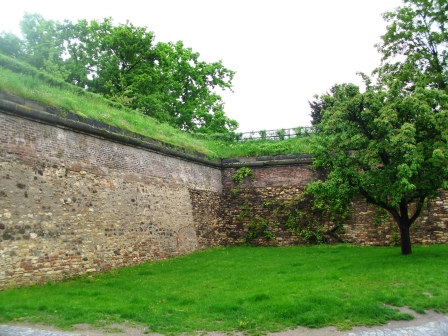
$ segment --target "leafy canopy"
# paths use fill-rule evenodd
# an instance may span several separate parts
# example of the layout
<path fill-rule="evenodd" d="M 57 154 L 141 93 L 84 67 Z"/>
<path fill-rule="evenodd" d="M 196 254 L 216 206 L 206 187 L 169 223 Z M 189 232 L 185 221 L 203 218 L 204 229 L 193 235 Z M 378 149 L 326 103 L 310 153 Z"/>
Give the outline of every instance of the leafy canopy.
<path fill-rule="evenodd" d="M 447 89 L 448 81 L 448 0 L 404 0 L 403 6 L 382 15 L 388 24 L 386 33 L 381 37 L 383 41 L 376 46 L 382 55 L 383 65 L 375 71 L 380 74 L 392 74 L 404 82 L 409 82 L 416 68 L 424 74 L 429 85 L 435 88 Z"/>
<path fill-rule="evenodd" d="M 185 48 L 182 42 L 172 43 L 154 43 L 154 34 L 145 27 L 137 27 L 128 21 L 124 24 L 114 25 L 111 17 L 100 21 L 79 20 L 75 23 L 69 21 L 59 22 L 45 19 L 38 14 L 25 14 L 21 23 L 21 29 L 24 37 L 23 41 L 11 34 L 0 33 L 0 52 L 12 57 L 23 60 L 64 80 L 87 90 L 104 96 L 180 129 L 192 132 L 211 133 L 228 133 L 237 129 L 238 123 L 225 115 L 223 101 L 216 89 L 232 90 L 232 82 L 235 72 L 224 67 L 221 61 L 208 63 L 199 60 L 199 53 L 193 52 L 191 48 Z"/>
<path fill-rule="evenodd" d="M 398 224 L 401 233 L 403 254 L 411 253 L 409 234 L 409 228 L 420 214 L 425 200 L 435 196 L 437 190 L 442 187 L 448 176 L 448 96 L 444 91 L 427 87 L 425 77 L 414 77 L 415 89 L 411 92 L 406 89 L 406 84 L 398 79 L 388 78 L 388 86 L 371 86 L 367 80 L 367 90 L 362 94 L 358 87 L 352 84 L 337 86 L 333 96 L 333 104 L 323 111 L 321 122 L 318 127 L 319 132 L 312 145 L 315 167 L 323 168 L 328 171 L 327 180 L 314 182 L 308 190 L 316 196 L 316 204 L 328 204 L 330 211 L 345 211 L 353 198 L 357 195 L 362 195 L 367 201 L 388 211 Z M 327 94 L 320 97 L 324 101 L 329 98 Z"/>
<path fill-rule="evenodd" d="M 448 119 L 447 111 L 448 105 L 447 87 L 448 81 L 448 2 L 444 0 L 403 0 L 403 6 L 382 15 L 388 24 L 386 33 L 377 47 L 382 56 L 382 64 L 374 71 L 379 83 L 372 87 L 370 78 L 362 74 L 368 89 L 363 93 L 353 84 L 334 85 L 329 93 L 318 96 L 310 104 L 313 124 L 318 126 L 319 133 L 314 142 L 312 153 L 316 159 L 315 166 L 326 169 L 328 175 L 326 180 L 313 183 L 308 190 L 316 196 L 316 206 L 327 207 L 331 212 L 338 211 L 346 212 L 351 200 L 357 195 L 389 212 L 400 228 L 402 254 L 412 253 L 409 229 L 421 213 L 425 201 L 434 196 L 439 188 L 443 187 L 448 176 L 448 143 L 447 139 Z"/>

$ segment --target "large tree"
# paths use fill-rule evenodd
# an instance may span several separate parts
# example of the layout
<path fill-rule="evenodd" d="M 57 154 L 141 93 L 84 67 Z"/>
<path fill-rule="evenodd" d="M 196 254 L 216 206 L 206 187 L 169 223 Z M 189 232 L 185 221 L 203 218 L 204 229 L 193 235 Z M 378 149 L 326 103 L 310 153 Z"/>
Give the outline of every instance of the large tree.
<path fill-rule="evenodd" d="M 379 51 L 382 55 L 383 65 L 376 70 L 381 74 L 393 74 L 402 81 L 408 82 L 417 68 L 425 75 L 429 85 L 439 89 L 447 89 L 448 85 L 448 0 L 404 0 L 403 5 L 392 11 L 386 12 L 383 16 L 388 24 L 386 33 L 382 37 L 382 42 L 377 45 Z"/>
<path fill-rule="evenodd" d="M 60 34 L 58 25 L 56 21 L 43 19 L 42 15 L 26 13 L 20 23 L 21 31 L 24 37 L 20 58 L 37 68 L 44 70 L 50 73 L 54 76 L 65 80 L 67 77 L 67 73 L 64 69 L 62 56 L 65 50 L 64 41 Z"/>
<path fill-rule="evenodd" d="M 315 167 L 322 167 L 328 172 L 326 180 L 317 181 L 309 186 L 309 191 L 314 194 L 316 204 L 326 204 L 331 211 L 345 211 L 355 196 L 359 195 L 367 201 L 389 212 L 397 224 L 401 235 L 401 246 L 402 254 L 406 255 L 411 253 L 410 227 L 420 215 L 425 201 L 436 195 L 436 191 L 444 185 L 444 181 L 448 178 L 448 96 L 444 91 L 428 87 L 425 76 L 413 76 L 414 89 L 410 91 L 406 83 L 389 76 L 383 79 L 383 83 L 388 85 L 372 86 L 368 81 L 366 91 L 362 94 L 358 87 L 352 84 L 338 87 L 344 92 L 331 97 L 327 94 L 318 98 L 324 101 L 333 98 L 333 104 L 324 110 L 312 148 Z"/>
<path fill-rule="evenodd" d="M 224 67 L 221 61 L 210 63 L 199 60 L 199 54 L 184 46 L 182 42 L 172 43 L 154 43 L 154 34 L 145 27 L 137 27 L 130 23 L 115 25 L 110 17 L 103 20 L 80 20 L 75 23 L 69 21 L 59 22 L 45 19 L 38 14 L 25 14 L 21 24 L 24 40 L 21 44 L 18 38 L 3 33 L 0 37 L 0 42 L 5 42 L 0 48 L 0 52 L 22 59 L 39 68 L 92 92 L 98 93 L 182 130 L 206 133 L 227 133 L 235 130 L 239 124 L 225 115 L 223 101 L 217 90 L 231 90 L 235 72 Z"/>
<path fill-rule="evenodd" d="M 11 33 L 1 32 L 0 35 L 0 52 L 4 54 L 13 58 L 19 59 L 22 58 L 23 50 L 23 44 L 22 40 L 15 35 Z"/>

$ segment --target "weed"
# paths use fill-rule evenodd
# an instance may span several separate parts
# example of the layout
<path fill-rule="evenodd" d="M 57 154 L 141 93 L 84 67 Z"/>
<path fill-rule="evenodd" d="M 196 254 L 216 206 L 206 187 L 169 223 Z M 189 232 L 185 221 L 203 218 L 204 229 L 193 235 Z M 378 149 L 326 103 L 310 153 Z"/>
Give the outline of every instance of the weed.
<path fill-rule="evenodd" d="M 246 200 L 244 205 L 240 207 L 241 212 L 238 214 L 237 219 L 238 220 L 243 220 L 244 218 L 248 218 L 252 217 L 252 213 L 251 208 L 247 200 Z"/>
<path fill-rule="evenodd" d="M 236 185 L 240 185 L 246 179 L 244 178 L 249 178 L 252 182 L 254 179 L 254 175 L 251 169 L 246 167 L 241 167 L 241 168 L 237 170 L 237 171 L 233 176 L 232 174 L 232 179 Z"/>
<path fill-rule="evenodd" d="M 400 236 L 396 230 L 392 233 L 392 239 L 391 246 L 395 247 L 399 247 L 401 245 L 400 242 Z"/>

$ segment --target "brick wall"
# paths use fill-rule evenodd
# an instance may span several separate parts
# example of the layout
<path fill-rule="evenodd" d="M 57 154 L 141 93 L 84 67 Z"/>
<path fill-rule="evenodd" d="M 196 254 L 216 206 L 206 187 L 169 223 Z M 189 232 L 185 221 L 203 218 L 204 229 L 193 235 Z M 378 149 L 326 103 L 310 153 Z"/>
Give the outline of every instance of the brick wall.
<path fill-rule="evenodd" d="M 214 206 L 208 199 L 217 197 L 221 189 L 221 171 L 217 168 L 125 144 L 24 118 L 12 114 L 0 113 L 0 288 L 40 283 L 90 272 L 97 272 L 119 267 L 191 252 L 214 243 L 203 222 L 196 222 L 193 203 L 207 202 L 207 206 Z M 192 203 L 192 194 L 208 195 L 207 199 L 196 198 Z"/>

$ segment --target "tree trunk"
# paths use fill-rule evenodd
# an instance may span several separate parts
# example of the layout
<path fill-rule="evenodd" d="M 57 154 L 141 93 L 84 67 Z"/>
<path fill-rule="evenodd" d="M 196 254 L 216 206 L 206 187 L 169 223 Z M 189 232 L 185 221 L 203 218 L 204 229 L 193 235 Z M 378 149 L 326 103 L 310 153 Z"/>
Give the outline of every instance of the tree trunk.
<path fill-rule="evenodd" d="M 410 235 L 409 229 L 410 227 L 411 226 L 406 223 L 400 223 L 399 228 L 400 226 L 401 242 L 401 247 L 402 255 L 408 255 L 412 253 Z"/>

